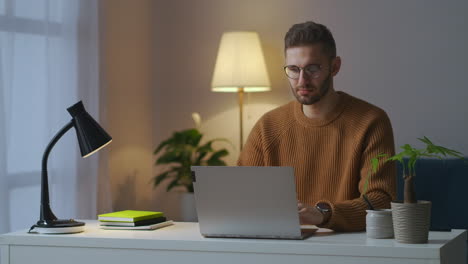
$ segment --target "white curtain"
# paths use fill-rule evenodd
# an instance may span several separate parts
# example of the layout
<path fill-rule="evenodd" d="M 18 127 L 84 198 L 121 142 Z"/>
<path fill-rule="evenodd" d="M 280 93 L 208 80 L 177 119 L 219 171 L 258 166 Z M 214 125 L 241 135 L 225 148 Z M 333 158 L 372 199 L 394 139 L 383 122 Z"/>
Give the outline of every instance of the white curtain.
<path fill-rule="evenodd" d="M 44 149 L 52 138 L 71 118 L 66 109 L 81 99 L 88 111 L 105 129 L 103 94 L 100 83 L 99 65 L 98 18 L 98 0 L 0 0 L 0 233 L 31 227 L 39 218 L 41 161 Z M 56 145 L 49 156 L 48 168 L 49 174 L 50 205 L 57 218 L 95 219 L 98 211 L 107 210 L 110 205 L 105 166 L 98 166 L 105 163 L 106 150 L 85 159 L 80 156 L 74 129 L 70 129 Z"/>

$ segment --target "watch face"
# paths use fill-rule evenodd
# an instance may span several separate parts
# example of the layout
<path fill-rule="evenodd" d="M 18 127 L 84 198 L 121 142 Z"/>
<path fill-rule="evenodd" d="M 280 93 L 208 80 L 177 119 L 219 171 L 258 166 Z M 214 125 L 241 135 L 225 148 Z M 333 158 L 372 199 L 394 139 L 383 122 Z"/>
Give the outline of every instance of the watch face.
<path fill-rule="evenodd" d="M 331 210 L 330 206 L 329 205 L 324 203 L 319 203 L 321 204 L 317 204 L 317 206 L 316 206 L 319 211 L 324 212 L 330 212 Z"/>

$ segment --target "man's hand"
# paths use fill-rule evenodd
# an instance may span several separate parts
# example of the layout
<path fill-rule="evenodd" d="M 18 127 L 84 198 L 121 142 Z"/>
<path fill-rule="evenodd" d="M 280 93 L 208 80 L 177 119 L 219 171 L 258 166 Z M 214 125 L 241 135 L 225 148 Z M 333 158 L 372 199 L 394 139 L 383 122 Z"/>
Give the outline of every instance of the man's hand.
<path fill-rule="evenodd" d="M 317 225 L 321 224 L 324 220 L 324 215 L 317 209 L 313 206 L 306 205 L 300 202 L 298 202 L 298 207 L 300 220 L 300 224 L 303 225 Z"/>

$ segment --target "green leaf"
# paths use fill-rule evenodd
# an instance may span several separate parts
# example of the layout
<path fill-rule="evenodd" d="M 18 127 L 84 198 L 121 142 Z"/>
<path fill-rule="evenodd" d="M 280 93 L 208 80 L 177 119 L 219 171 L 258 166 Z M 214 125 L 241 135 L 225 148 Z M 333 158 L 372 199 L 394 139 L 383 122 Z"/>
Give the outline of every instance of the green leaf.
<path fill-rule="evenodd" d="M 369 171 L 367 175 L 366 181 L 364 183 L 363 190 L 361 196 L 365 195 L 367 191 L 368 186 L 370 177 L 371 176 L 371 172 Z"/>
<path fill-rule="evenodd" d="M 212 141 L 209 141 L 203 145 L 197 148 L 196 151 L 196 152 L 205 153 L 212 152 L 213 150 L 212 146 L 211 146 L 214 141 L 215 140 L 210 140 Z"/>
<path fill-rule="evenodd" d="M 161 182 L 169 177 L 169 174 L 173 171 L 167 171 L 165 172 L 160 174 L 154 178 L 154 185 L 155 187 L 161 183 Z"/>
<path fill-rule="evenodd" d="M 211 140 L 196 149 L 196 153 L 198 153 L 194 163 L 196 163 L 193 165 L 201 165 L 201 162 L 206 155 L 210 152 L 212 152 L 214 151 L 212 147 L 213 140 Z"/>
<path fill-rule="evenodd" d="M 223 149 L 216 151 L 206 162 L 208 166 L 226 166 L 226 164 L 221 158 L 228 155 L 229 153 L 226 149 Z"/>
<path fill-rule="evenodd" d="M 421 138 L 417 138 L 421 141 L 426 144 L 426 151 L 430 154 L 432 154 L 428 157 L 440 158 L 438 159 L 449 156 L 454 157 L 461 159 L 465 159 L 464 158 L 462 153 L 452 149 L 446 148 L 442 146 L 436 145 L 430 140 L 426 137 Z"/>
<path fill-rule="evenodd" d="M 373 173 L 376 173 L 378 168 L 379 159 L 377 158 L 372 158 L 371 161 L 372 169 Z"/>
<path fill-rule="evenodd" d="M 210 166 L 224 166 L 226 165 L 225 162 L 220 159 L 220 158 L 225 156 L 228 155 L 228 151 L 226 149 L 222 149 L 218 151 L 212 154 L 212 155 L 207 161 L 207 165 Z"/>
<path fill-rule="evenodd" d="M 175 163 L 180 162 L 181 158 L 181 156 L 179 153 L 173 152 L 167 152 L 165 153 L 157 159 L 156 164 L 164 164 Z"/>
<path fill-rule="evenodd" d="M 364 183 L 362 195 L 363 197 L 367 191 L 368 186 L 372 173 L 376 173 L 378 169 L 379 161 L 382 158 L 388 156 L 388 155 L 384 153 L 381 153 L 379 154 L 370 160 L 371 164 L 371 170 L 369 170 L 365 181 Z M 387 160 L 383 161 L 386 162 Z"/>
<path fill-rule="evenodd" d="M 210 159 L 207 161 L 207 165 L 210 166 L 226 166 L 226 164 L 223 160 L 217 159 Z"/>
<path fill-rule="evenodd" d="M 170 138 L 160 143 L 156 149 L 153 154 L 156 154 L 162 149 L 166 146 L 172 144 L 174 142 L 173 138 Z"/>
<path fill-rule="evenodd" d="M 188 145 L 195 147 L 198 146 L 199 143 L 202 137 L 202 134 L 196 129 L 190 129 L 179 132 L 174 133 L 174 138 L 177 144 L 181 144 Z"/>
<path fill-rule="evenodd" d="M 388 158 L 386 161 L 397 161 L 403 164 L 403 159 L 405 155 L 405 154 L 406 153 L 402 152 L 398 154 Z"/>
<path fill-rule="evenodd" d="M 219 159 L 223 157 L 228 155 L 230 153 L 225 149 L 224 148 L 220 150 L 215 152 L 215 154 L 214 152 L 210 158 L 210 160 L 213 159 Z"/>
<path fill-rule="evenodd" d="M 410 175 L 414 175 L 415 173 L 415 166 L 418 156 L 419 155 L 415 154 L 409 158 L 408 163 L 408 167 L 409 173 Z"/>
<path fill-rule="evenodd" d="M 412 149 L 411 145 L 407 144 L 403 144 L 405 145 L 401 146 L 402 149 L 408 152 L 412 152 L 413 151 L 413 147 Z"/>
<path fill-rule="evenodd" d="M 433 143 L 425 136 L 422 137 L 424 138 L 418 138 L 418 140 L 422 141 L 424 143 L 429 145 L 433 145 Z"/>
<path fill-rule="evenodd" d="M 179 184 L 177 179 L 175 179 L 167 186 L 166 191 L 170 191 L 171 189 L 175 187 L 180 186 L 180 184 Z"/>

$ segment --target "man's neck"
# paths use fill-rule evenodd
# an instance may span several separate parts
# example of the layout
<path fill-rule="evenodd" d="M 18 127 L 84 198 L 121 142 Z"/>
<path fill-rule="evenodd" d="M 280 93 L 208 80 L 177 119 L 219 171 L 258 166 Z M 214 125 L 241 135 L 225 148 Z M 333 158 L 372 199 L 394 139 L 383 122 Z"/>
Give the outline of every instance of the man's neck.
<path fill-rule="evenodd" d="M 329 92 L 318 102 L 314 104 L 310 105 L 302 105 L 302 109 L 305 116 L 311 119 L 322 119 L 335 108 L 338 102 L 339 98 L 339 96 L 337 92 L 332 88 L 330 88 Z"/>

